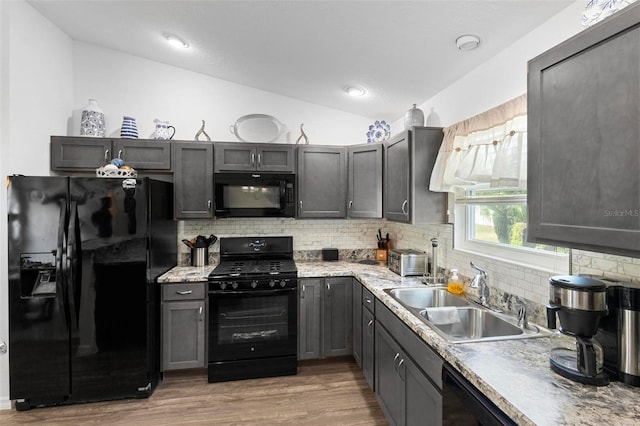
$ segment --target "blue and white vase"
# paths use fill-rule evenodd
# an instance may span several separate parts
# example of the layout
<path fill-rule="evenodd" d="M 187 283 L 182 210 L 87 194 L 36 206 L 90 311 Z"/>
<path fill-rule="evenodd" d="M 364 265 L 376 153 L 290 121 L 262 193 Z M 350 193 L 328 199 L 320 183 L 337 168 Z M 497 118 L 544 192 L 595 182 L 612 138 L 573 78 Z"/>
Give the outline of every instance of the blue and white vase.
<path fill-rule="evenodd" d="M 82 110 L 80 132 L 80 136 L 105 137 L 105 123 L 103 110 L 98 105 L 96 99 L 89 99 L 89 104 Z"/>
<path fill-rule="evenodd" d="M 124 116 L 120 134 L 121 138 L 125 138 L 136 139 L 138 138 L 138 131 L 136 122 L 134 117 Z"/>

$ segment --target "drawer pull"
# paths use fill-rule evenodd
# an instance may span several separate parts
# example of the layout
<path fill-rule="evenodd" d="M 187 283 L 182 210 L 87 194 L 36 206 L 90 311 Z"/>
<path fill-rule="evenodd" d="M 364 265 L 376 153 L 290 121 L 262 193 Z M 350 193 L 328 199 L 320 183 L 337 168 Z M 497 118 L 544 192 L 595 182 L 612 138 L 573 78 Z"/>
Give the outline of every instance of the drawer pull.
<path fill-rule="evenodd" d="M 366 303 L 371 304 L 372 304 L 372 300 L 367 297 L 365 299 Z"/>
<path fill-rule="evenodd" d="M 182 291 L 176 291 L 176 294 L 181 295 L 188 295 L 193 293 L 193 291 L 191 290 L 186 290 Z"/>

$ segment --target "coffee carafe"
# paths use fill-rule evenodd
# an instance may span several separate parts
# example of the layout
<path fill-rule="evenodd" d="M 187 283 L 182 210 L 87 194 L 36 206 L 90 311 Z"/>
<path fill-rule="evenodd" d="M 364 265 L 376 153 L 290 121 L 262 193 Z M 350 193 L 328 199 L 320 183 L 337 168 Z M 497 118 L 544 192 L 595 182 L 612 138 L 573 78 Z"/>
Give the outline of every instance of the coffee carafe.
<path fill-rule="evenodd" d="M 562 376 L 580 383 L 601 386 L 609 384 L 609 377 L 603 368 L 603 347 L 592 337 L 597 333 L 601 318 L 607 314 L 606 293 L 606 284 L 598 280 L 581 276 L 562 275 L 550 277 L 550 300 L 547 310 L 548 328 L 556 329 L 556 313 L 560 321 L 560 326 L 550 337 L 552 347 L 550 355 L 550 366 L 553 371 Z"/>

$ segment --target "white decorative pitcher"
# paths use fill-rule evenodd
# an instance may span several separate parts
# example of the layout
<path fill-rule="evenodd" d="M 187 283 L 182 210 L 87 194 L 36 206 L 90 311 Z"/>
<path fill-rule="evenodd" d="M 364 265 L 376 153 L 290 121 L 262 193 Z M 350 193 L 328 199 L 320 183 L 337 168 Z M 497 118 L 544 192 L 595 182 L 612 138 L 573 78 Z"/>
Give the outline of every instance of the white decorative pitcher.
<path fill-rule="evenodd" d="M 175 134 L 175 127 L 170 125 L 168 121 L 162 121 L 158 119 L 154 119 L 155 126 L 154 139 L 159 140 L 168 140 L 172 139 Z"/>

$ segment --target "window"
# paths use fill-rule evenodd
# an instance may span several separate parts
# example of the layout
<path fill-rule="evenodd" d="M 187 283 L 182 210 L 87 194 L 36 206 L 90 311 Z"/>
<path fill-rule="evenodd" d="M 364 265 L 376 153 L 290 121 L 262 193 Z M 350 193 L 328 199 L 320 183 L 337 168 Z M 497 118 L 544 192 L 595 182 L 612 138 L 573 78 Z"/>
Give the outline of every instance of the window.
<path fill-rule="evenodd" d="M 455 197 L 455 231 L 454 248 L 456 249 L 526 265 L 559 273 L 567 272 L 567 259 L 568 249 L 548 245 L 531 243 L 527 241 L 527 219 L 526 190 L 513 190 L 477 189 L 472 191 L 468 191 Z"/>
<path fill-rule="evenodd" d="M 566 254 L 569 250 L 529 243 L 526 238 L 527 226 L 526 185 L 527 173 L 527 133 L 526 94 L 470 119 L 456 124 L 445 129 L 445 136 L 432 174 L 430 190 L 453 193 L 454 205 L 454 249 L 466 251 L 556 272 L 566 272 L 568 264 Z"/>

